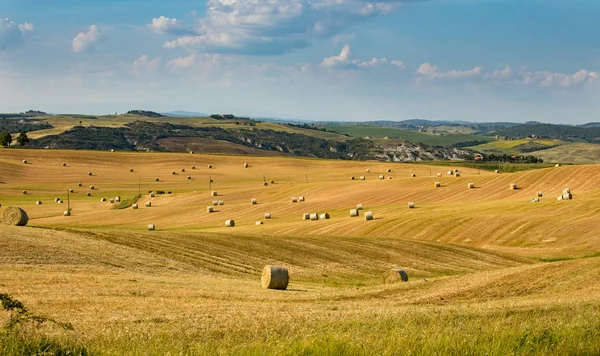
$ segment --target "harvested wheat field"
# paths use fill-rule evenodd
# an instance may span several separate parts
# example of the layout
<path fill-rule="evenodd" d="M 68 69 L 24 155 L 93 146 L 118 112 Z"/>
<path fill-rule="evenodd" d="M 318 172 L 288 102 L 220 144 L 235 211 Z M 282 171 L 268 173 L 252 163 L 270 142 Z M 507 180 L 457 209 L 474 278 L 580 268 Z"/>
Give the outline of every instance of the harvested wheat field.
<path fill-rule="evenodd" d="M 10 206 L 22 207 L 29 219 L 26 227 L 0 225 L 0 292 L 22 302 L 29 312 L 72 325 L 26 323 L 0 333 L 0 354 L 34 353 L 42 349 L 55 353 L 128 354 L 329 354 L 600 354 L 600 180 L 600 165 L 565 166 L 503 175 L 461 167 L 461 177 L 435 175 L 427 165 L 218 155 L 31 150 L 4 149 L 0 157 L 0 215 Z M 262 289 L 261 276 L 266 265 L 282 266 L 290 272 L 287 290 Z M 409 277 L 407 282 L 381 284 L 382 273 L 401 268 Z M 329 219 L 302 221 L 302 214 L 329 214 Z M 192 180 L 170 172 L 195 167 Z M 573 200 L 555 200 L 567 186 L 573 194 Z M 351 218 L 347 212 L 362 203 L 360 218 Z M 0 323 L 5 324 L 13 314 L 0 310 Z M 530 203 L 539 190 L 545 193 L 538 204 Z M 372 210 L 374 219 L 366 222 L 362 213 Z M 291 197 L 305 196 L 305 200 L 292 204 Z M 394 179 L 378 180 L 380 174 L 392 175 Z M 235 220 L 235 227 L 225 227 L 225 220 Z M 347 177 L 363 175 L 366 180 L 351 180 Z M 433 172 L 456 168 L 435 166 Z M 407 209 L 407 202 L 415 202 L 415 209 Z M 72 215 L 63 216 L 69 203 Z M 121 203 L 108 203 L 118 195 Z M 507 189 L 514 182 L 519 189 Z"/>

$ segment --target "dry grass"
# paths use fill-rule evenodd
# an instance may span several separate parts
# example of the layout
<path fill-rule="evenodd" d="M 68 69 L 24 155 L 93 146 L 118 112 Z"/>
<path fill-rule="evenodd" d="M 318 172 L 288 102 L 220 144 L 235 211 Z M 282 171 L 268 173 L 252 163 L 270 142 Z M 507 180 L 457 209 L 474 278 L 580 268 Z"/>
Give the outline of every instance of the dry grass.
<path fill-rule="evenodd" d="M 97 354 L 215 354 L 396 354 L 400 353 L 437 354 L 596 354 L 600 352 L 600 280 L 600 226 L 596 223 L 600 207 L 600 166 L 572 166 L 501 175 L 463 168 L 461 177 L 441 177 L 442 187 L 434 190 L 429 166 L 394 164 L 392 181 L 376 179 L 390 164 L 370 162 L 366 181 L 349 181 L 348 176 L 364 174 L 364 163 L 285 158 L 252 158 L 252 169 L 243 169 L 247 157 L 194 155 L 12 150 L 4 150 L 0 160 L 0 211 L 12 204 L 28 211 L 30 228 L 0 226 L 0 292 L 11 294 L 37 313 L 73 323 L 76 332 L 38 331 L 56 338 L 61 345 L 77 344 Z M 83 194 L 71 195 L 72 217 L 63 218 L 64 206 L 50 203 L 76 181 L 98 187 L 98 196 L 137 196 L 139 177 L 142 183 L 139 205 L 152 201 L 152 208 L 119 210 Z M 290 283 L 286 292 L 261 289 L 261 269 L 268 264 L 283 266 L 290 270 Z M 382 272 L 396 267 L 407 271 L 410 282 L 384 286 L 380 282 Z M 575 199 L 563 202 L 543 197 L 538 205 L 529 203 L 539 190 L 552 198 L 568 185 Z M 377 214 L 373 221 L 349 218 L 348 211 L 359 202 Z M 212 200 L 210 190 L 217 190 L 227 203 L 210 214 L 203 213 Z M 331 219 L 305 223 L 297 218 L 306 211 L 330 213 Z M 196 165 L 194 181 L 168 174 L 171 170 Z M 274 215 L 260 227 L 254 225 L 267 211 Z M 262 187 L 265 172 L 279 184 Z M 151 198 L 144 194 L 149 190 L 173 192 Z M 235 216 L 236 228 L 227 229 L 223 221 Z M 290 196 L 306 196 L 306 202 L 291 204 Z M 19 344 L 0 332 L 6 346 Z M 406 201 L 418 201 L 416 209 L 406 209 Z M 161 228 L 157 231 L 147 232 L 149 222 Z M 513 191 L 506 188 L 515 181 L 521 189 Z M 136 175 L 122 169 L 123 165 L 134 168 Z M 254 196 L 261 204 L 247 204 Z M 464 189 L 470 181 L 478 188 Z M 8 316 L 0 310 L 0 323 Z M 208 174 L 215 180 L 209 189 Z M 37 199 L 49 204 L 34 205 Z"/>

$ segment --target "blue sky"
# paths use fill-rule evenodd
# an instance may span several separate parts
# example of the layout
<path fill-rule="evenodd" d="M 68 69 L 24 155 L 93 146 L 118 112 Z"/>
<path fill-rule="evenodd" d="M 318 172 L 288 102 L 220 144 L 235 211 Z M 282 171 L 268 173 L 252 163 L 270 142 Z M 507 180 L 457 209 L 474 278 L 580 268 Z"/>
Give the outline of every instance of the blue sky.
<path fill-rule="evenodd" d="M 0 112 L 40 109 L 45 111 L 102 114 L 138 109 L 160 111 L 183 110 L 202 112 L 319 120 L 401 120 L 415 118 L 481 121 L 536 121 L 574 124 L 600 120 L 600 1 L 594 0 L 310 0 L 0 0 Z"/>

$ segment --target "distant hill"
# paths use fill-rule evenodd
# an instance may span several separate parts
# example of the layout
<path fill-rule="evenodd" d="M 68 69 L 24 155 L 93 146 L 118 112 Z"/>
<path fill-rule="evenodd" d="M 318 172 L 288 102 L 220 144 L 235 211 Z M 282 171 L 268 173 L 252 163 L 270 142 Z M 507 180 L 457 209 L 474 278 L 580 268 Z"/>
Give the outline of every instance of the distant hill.
<path fill-rule="evenodd" d="M 551 124 L 524 124 L 503 129 L 496 132 L 497 135 L 510 139 L 520 139 L 533 136 L 540 138 L 544 138 L 555 139 L 570 142 L 582 141 L 592 143 L 600 143 L 600 127 L 594 126 L 587 126 L 585 127 L 579 126 L 557 125 Z"/>
<path fill-rule="evenodd" d="M 177 110 L 178 111 L 173 111 L 162 113 L 160 113 L 164 116 L 171 117 L 207 117 L 210 115 L 205 113 L 193 112 Z"/>
<path fill-rule="evenodd" d="M 589 122 L 591 123 L 588 123 L 584 124 L 578 126 L 580 127 L 588 128 L 595 127 L 600 127 L 600 122 Z"/>

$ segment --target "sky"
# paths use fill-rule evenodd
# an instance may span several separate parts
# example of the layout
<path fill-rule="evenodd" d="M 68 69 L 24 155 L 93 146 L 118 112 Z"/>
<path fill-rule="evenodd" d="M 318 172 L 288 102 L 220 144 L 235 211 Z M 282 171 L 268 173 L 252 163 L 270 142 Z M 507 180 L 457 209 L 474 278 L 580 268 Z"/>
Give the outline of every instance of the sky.
<path fill-rule="evenodd" d="M 199 0 L 0 0 L 0 112 L 20 112 L 32 109 L 55 113 L 106 114 L 138 109 L 166 112 L 175 110 L 295 119 L 359 121 L 412 119 L 521 122 L 532 121 L 572 124 L 600 121 L 600 0 Z"/>

